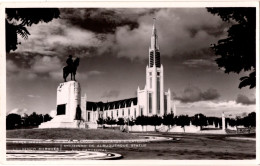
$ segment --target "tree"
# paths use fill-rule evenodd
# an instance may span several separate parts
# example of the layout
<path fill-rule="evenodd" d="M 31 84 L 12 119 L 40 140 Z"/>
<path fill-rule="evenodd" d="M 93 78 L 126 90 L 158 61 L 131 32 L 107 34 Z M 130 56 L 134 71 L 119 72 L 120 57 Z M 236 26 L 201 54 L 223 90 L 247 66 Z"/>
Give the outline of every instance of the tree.
<path fill-rule="evenodd" d="M 219 40 L 218 43 L 213 45 L 212 48 L 215 52 L 216 55 L 221 56 L 216 59 L 216 63 L 218 64 L 219 68 L 223 68 L 226 70 L 223 72 L 228 73 L 233 72 L 238 74 L 242 71 L 252 71 L 248 76 L 244 76 L 240 78 L 240 83 L 238 87 L 240 88 L 244 87 L 249 86 L 250 89 L 256 87 L 256 8 L 251 8 L 247 7 L 239 8 L 207 8 L 208 12 L 209 12 L 215 15 L 216 14 L 221 17 L 222 20 L 226 22 L 232 22 L 233 24 L 228 30 L 228 37 L 224 39 Z"/>
<path fill-rule="evenodd" d="M 153 125 L 155 128 L 156 131 L 156 126 L 158 126 L 162 124 L 162 118 L 157 115 L 152 115 L 154 116 L 148 117 L 148 125 Z"/>
<path fill-rule="evenodd" d="M 202 128 L 202 126 L 207 126 L 207 120 L 206 116 L 200 113 L 201 114 L 195 114 L 193 118 L 192 119 L 192 124 L 196 126 L 200 126 L 201 130 Z"/>
<path fill-rule="evenodd" d="M 124 118 L 118 118 L 117 125 L 124 125 L 125 123 L 125 122 Z"/>
<path fill-rule="evenodd" d="M 148 117 L 146 116 L 141 115 L 143 116 L 138 116 L 135 121 L 135 124 L 138 125 L 142 125 L 143 126 L 148 124 Z"/>
<path fill-rule="evenodd" d="M 243 119 L 239 116 L 237 116 L 236 119 L 236 126 L 240 126 L 245 124 L 243 124 Z"/>
<path fill-rule="evenodd" d="M 131 126 L 135 125 L 135 121 L 132 117 L 131 119 L 128 119 L 128 125 Z"/>
<path fill-rule="evenodd" d="M 43 119 L 42 115 L 39 115 L 35 112 L 32 113 L 32 114 L 28 116 L 28 122 L 30 126 L 36 126 L 40 125 L 43 121 Z"/>
<path fill-rule="evenodd" d="M 174 119 L 174 115 L 172 113 L 170 114 L 165 114 L 163 117 L 162 122 L 163 124 L 168 126 L 169 129 L 170 127 L 170 125 L 174 125 L 175 123 Z"/>
<path fill-rule="evenodd" d="M 51 121 L 49 120 L 54 119 L 48 114 L 43 115 L 44 118 L 44 122 Z"/>
<path fill-rule="evenodd" d="M 148 117 L 146 116 L 141 115 L 143 116 L 138 116 L 135 121 L 136 126 L 137 125 L 141 125 L 143 130 L 143 126 L 148 124 Z"/>
<path fill-rule="evenodd" d="M 249 119 L 250 123 L 251 128 L 252 127 L 256 127 L 256 112 L 252 112 L 248 114 Z"/>
<path fill-rule="evenodd" d="M 129 126 L 131 126 L 131 130 L 133 125 L 135 124 L 135 122 L 133 118 L 128 118 L 126 119 L 126 124 L 127 124 L 127 132 L 129 132 Z M 132 130 L 131 131 L 132 131 Z"/>
<path fill-rule="evenodd" d="M 256 113 L 254 112 L 252 112 L 247 115 L 249 116 L 244 117 L 242 120 L 243 125 L 246 127 L 255 127 L 256 125 Z"/>
<path fill-rule="evenodd" d="M 190 123 L 190 117 L 189 119 L 188 115 L 181 115 L 177 117 L 176 120 L 176 125 L 178 126 L 185 127 L 183 126 L 188 126 Z"/>
<path fill-rule="evenodd" d="M 104 124 L 104 119 L 99 117 L 97 121 L 98 124 L 100 125 Z"/>
<path fill-rule="evenodd" d="M 51 21 L 55 18 L 58 18 L 60 14 L 59 9 L 53 8 L 6 8 L 6 17 L 5 21 L 6 25 L 6 51 L 8 54 L 11 50 L 14 51 L 17 49 L 17 45 L 20 44 L 17 39 L 17 35 L 20 35 L 23 39 L 27 39 L 30 34 L 26 27 L 31 26 L 33 25 L 31 24 L 38 24 L 39 22 L 43 22 L 47 23 Z"/>
<path fill-rule="evenodd" d="M 116 120 L 109 117 L 108 116 L 106 120 L 105 118 L 105 123 L 109 125 L 111 125 L 112 128 L 112 124 L 113 125 L 117 123 Z"/>
<path fill-rule="evenodd" d="M 8 114 L 6 117 L 6 129 L 14 129 L 20 127 L 21 123 L 21 116 L 17 114 L 15 114 L 11 113 L 13 114 Z"/>
<path fill-rule="evenodd" d="M 236 120 L 233 118 L 226 118 L 226 122 L 232 127 L 236 126 Z"/>

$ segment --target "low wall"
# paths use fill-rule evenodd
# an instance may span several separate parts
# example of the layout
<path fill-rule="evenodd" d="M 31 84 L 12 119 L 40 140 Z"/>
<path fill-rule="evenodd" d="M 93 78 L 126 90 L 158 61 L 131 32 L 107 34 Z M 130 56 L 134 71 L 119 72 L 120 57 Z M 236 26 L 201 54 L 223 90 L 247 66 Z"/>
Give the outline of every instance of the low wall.
<path fill-rule="evenodd" d="M 139 125 L 135 125 L 133 126 L 129 126 L 129 131 L 133 131 L 134 133 L 134 131 L 143 132 L 153 131 L 166 132 L 176 132 L 181 133 L 186 132 L 191 133 L 195 133 L 200 131 L 200 127 L 198 126 L 199 127 L 193 126 L 186 126 L 183 128 L 180 126 L 173 126 L 169 128 L 169 127 L 164 125 L 156 126 L 147 125 L 143 126 Z"/>
<path fill-rule="evenodd" d="M 237 128 L 238 127 L 234 126 L 233 127 L 228 125 L 227 128 L 227 129 L 232 130 L 237 130 Z"/>
<path fill-rule="evenodd" d="M 183 127 L 174 125 L 169 127 L 170 126 L 160 125 L 161 126 L 143 125 L 145 126 L 137 125 L 130 126 L 124 125 L 125 126 L 121 125 L 120 128 L 121 131 L 126 130 L 126 131 L 139 132 L 161 132 L 180 133 L 207 133 L 212 134 L 210 133 L 220 134 L 224 134 L 227 132 L 223 130 L 215 127 L 214 127 L 211 131 L 209 127 L 202 127 L 206 129 L 201 131 L 200 126 L 196 126 L 192 125 L 186 126 Z M 254 128 L 248 129 L 242 128 L 244 129 L 240 129 L 240 133 L 251 133 L 255 132 L 255 130 Z M 237 128 L 235 127 L 228 126 L 227 128 L 228 130 L 237 131 Z M 112 127 L 118 127 L 120 126 L 116 125 L 103 125 L 109 128 Z"/>
<path fill-rule="evenodd" d="M 200 126 L 195 126 L 191 125 L 193 126 L 185 126 L 184 129 L 186 133 L 196 133 L 200 131 Z"/>
<path fill-rule="evenodd" d="M 137 131 L 142 132 L 153 131 L 157 131 L 155 130 L 155 126 L 147 125 L 143 126 L 139 125 L 132 125 L 134 126 L 129 126 L 129 131 Z M 157 129 L 159 127 L 157 126 L 156 126 Z"/>
<path fill-rule="evenodd" d="M 256 132 L 255 127 L 247 128 L 243 127 L 245 128 L 242 128 L 238 127 L 237 129 L 237 133 L 240 134 L 251 133 L 255 133 Z"/>
<path fill-rule="evenodd" d="M 174 132 L 183 133 L 184 132 L 184 128 L 183 128 L 180 126 L 175 126 L 171 127 L 168 131 L 169 132 Z"/>

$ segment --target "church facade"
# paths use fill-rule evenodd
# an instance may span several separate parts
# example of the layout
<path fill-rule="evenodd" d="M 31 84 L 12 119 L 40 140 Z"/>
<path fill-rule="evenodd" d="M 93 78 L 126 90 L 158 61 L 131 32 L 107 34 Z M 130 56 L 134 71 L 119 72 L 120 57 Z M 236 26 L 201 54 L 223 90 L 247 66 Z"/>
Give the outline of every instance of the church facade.
<path fill-rule="evenodd" d="M 81 109 L 84 110 L 83 116 L 86 122 L 92 122 L 94 123 L 100 118 L 106 119 L 108 117 L 115 119 L 121 118 L 128 119 L 126 118 L 134 119 L 139 116 L 151 116 L 155 115 L 162 116 L 165 114 L 174 113 L 175 116 L 176 110 L 174 102 L 171 98 L 171 92 L 169 88 L 165 92 L 164 83 L 164 73 L 163 66 L 160 60 L 160 53 L 158 39 L 157 31 L 154 18 L 154 21 L 151 38 L 151 44 L 149 50 L 149 63 L 146 67 L 146 84 L 144 89 L 137 88 L 137 97 L 126 99 L 108 102 L 94 102 L 88 101 L 86 95 L 81 98 Z"/>

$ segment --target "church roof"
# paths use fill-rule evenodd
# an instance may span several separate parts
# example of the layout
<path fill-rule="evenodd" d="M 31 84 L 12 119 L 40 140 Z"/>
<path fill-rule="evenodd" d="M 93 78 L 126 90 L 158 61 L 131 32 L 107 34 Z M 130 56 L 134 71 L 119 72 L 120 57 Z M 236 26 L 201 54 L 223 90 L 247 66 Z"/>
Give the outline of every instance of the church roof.
<path fill-rule="evenodd" d="M 95 111 L 99 108 L 100 111 L 108 110 L 113 109 L 125 108 L 126 107 L 131 107 L 131 103 L 133 103 L 133 105 L 137 105 L 137 97 L 133 98 L 125 99 L 121 100 L 108 102 L 104 103 L 100 101 L 101 102 L 95 102 L 87 101 L 86 104 L 86 110 L 91 110 Z"/>
<path fill-rule="evenodd" d="M 98 106 L 96 102 L 92 102 L 88 101 L 86 103 L 86 110 L 91 110 L 96 111 Z"/>

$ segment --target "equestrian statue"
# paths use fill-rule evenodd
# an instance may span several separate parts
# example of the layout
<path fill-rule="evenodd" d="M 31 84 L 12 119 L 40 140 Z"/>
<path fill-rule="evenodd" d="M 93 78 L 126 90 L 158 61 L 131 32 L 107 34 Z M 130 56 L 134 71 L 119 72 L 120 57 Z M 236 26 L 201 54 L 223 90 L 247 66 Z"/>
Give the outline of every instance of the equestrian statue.
<path fill-rule="evenodd" d="M 71 80 L 72 80 L 76 81 L 75 77 L 77 69 L 78 65 L 79 67 L 79 63 L 80 59 L 77 57 L 73 62 L 72 55 L 69 55 L 69 56 L 66 62 L 67 64 L 68 65 L 63 68 L 63 74 L 64 82 L 66 82 L 66 79 L 69 74 L 71 74 Z"/>

